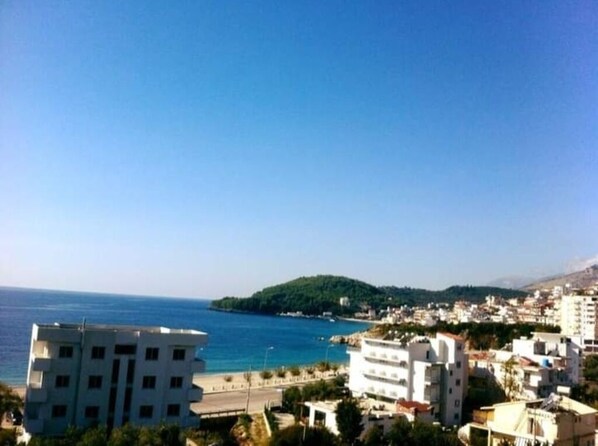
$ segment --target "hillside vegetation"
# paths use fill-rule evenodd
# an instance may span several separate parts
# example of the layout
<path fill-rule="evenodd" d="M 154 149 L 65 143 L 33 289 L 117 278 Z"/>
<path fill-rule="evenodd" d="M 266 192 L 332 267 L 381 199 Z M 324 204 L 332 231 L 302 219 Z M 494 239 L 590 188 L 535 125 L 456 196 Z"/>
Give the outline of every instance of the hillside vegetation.
<path fill-rule="evenodd" d="M 495 295 L 507 298 L 525 296 L 526 293 L 522 291 L 492 287 L 464 286 L 453 286 L 441 291 L 434 291 L 405 287 L 401 288 L 392 286 L 379 287 L 357 280 L 340 276 L 321 275 L 310 277 L 303 277 L 281 284 L 265 288 L 246 298 L 228 297 L 213 301 L 211 305 L 213 309 L 228 311 L 236 311 L 271 314 L 300 311 L 307 315 L 319 315 L 327 311 L 337 315 L 350 315 L 359 310 L 364 304 L 376 309 L 402 305 L 424 305 L 428 303 L 452 303 L 458 300 L 466 300 L 474 302 L 482 302 L 487 295 Z M 351 303 L 350 307 L 340 307 L 339 298 L 344 296 L 349 297 Z"/>

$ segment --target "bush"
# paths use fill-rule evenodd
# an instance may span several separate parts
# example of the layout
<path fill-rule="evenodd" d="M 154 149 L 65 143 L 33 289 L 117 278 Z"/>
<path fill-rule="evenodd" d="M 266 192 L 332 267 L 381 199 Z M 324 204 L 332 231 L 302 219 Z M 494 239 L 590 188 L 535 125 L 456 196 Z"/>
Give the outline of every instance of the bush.
<path fill-rule="evenodd" d="M 267 380 L 271 379 L 273 375 L 272 372 L 271 372 L 267 370 L 262 370 L 259 375 L 263 380 Z"/>
<path fill-rule="evenodd" d="M 295 425 L 278 431 L 274 433 L 270 441 L 270 446 L 310 445 L 331 446 L 337 445 L 337 438 L 330 431 L 325 428 L 309 428 L 298 425 Z"/>
<path fill-rule="evenodd" d="M 233 378 L 233 376 L 231 375 L 224 375 L 223 377 L 224 381 L 228 383 L 232 382 Z"/>
<path fill-rule="evenodd" d="M 301 371 L 299 367 L 295 365 L 292 366 L 288 368 L 290 369 L 288 369 L 292 376 L 296 377 L 300 375 L 301 373 Z"/>
<path fill-rule="evenodd" d="M 278 368 L 275 373 L 276 373 L 276 376 L 280 378 L 284 378 L 286 376 L 287 372 L 284 368 Z"/>
<path fill-rule="evenodd" d="M 308 375 L 312 375 L 316 372 L 315 371 L 314 367 L 310 367 L 312 366 L 308 367 L 305 370 Z"/>

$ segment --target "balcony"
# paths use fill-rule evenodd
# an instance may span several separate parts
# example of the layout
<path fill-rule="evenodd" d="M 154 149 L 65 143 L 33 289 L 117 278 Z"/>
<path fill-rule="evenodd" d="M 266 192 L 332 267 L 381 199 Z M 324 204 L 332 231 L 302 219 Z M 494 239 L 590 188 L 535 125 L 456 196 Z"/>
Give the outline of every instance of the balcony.
<path fill-rule="evenodd" d="M 440 380 L 440 374 L 427 371 L 425 374 L 425 382 L 432 385 L 439 384 Z"/>
<path fill-rule="evenodd" d="M 25 428 L 27 432 L 31 434 L 35 434 L 42 433 L 44 429 L 44 423 L 43 419 L 32 419 L 26 418 L 24 421 Z"/>
<path fill-rule="evenodd" d="M 203 389 L 200 387 L 194 385 L 191 389 L 188 390 L 187 397 L 188 401 L 192 402 L 196 402 L 201 401 L 203 394 Z"/>
<path fill-rule="evenodd" d="M 201 373 L 205 372 L 205 361 L 199 358 L 196 358 L 192 361 L 191 366 L 191 373 Z"/>
<path fill-rule="evenodd" d="M 32 361 L 32 369 L 33 371 L 42 372 L 49 372 L 51 367 L 51 361 L 53 361 L 49 358 L 43 357 L 39 357 L 35 356 Z"/>
<path fill-rule="evenodd" d="M 47 401 L 47 389 L 39 387 L 33 387 L 31 386 L 27 388 L 26 395 L 26 401 L 33 403 L 43 403 Z"/>

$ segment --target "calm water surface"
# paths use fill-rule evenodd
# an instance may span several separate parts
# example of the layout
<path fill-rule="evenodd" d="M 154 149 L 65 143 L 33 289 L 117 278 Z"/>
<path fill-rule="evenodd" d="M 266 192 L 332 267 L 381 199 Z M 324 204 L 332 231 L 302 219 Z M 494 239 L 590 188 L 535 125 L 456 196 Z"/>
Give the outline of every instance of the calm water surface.
<path fill-rule="evenodd" d="M 348 334 L 367 328 L 368 324 L 338 321 L 334 323 L 324 320 L 291 318 L 218 312 L 209 310 L 209 300 L 141 297 L 101 294 L 0 288 L 0 380 L 15 385 L 25 384 L 32 324 L 60 322 L 79 323 L 85 318 L 88 323 L 146 325 L 193 329 L 207 332 L 209 336 L 208 346 L 200 353 L 207 363 L 207 372 L 212 373 L 247 370 L 250 366 L 261 369 L 264 363 L 266 348 L 275 347 L 268 352 L 267 368 L 319 362 L 325 358 L 329 337 L 336 334 Z M 344 346 L 335 346 L 328 349 L 329 360 L 337 362 L 346 362 L 348 357 Z"/>

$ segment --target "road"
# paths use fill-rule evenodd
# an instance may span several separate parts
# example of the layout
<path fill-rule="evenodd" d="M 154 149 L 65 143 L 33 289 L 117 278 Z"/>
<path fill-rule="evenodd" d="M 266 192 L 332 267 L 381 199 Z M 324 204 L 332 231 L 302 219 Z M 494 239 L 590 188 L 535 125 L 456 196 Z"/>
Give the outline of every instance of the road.
<path fill-rule="evenodd" d="M 240 391 L 231 391 L 219 393 L 204 394 L 202 402 L 192 404 L 192 410 L 197 413 L 204 413 L 224 410 L 245 409 L 247 400 L 247 393 L 244 389 Z M 282 388 L 252 388 L 250 393 L 249 410 L 250 413 L 261 412 L 266 404 L 279 405 L 282 399 Z"/>

